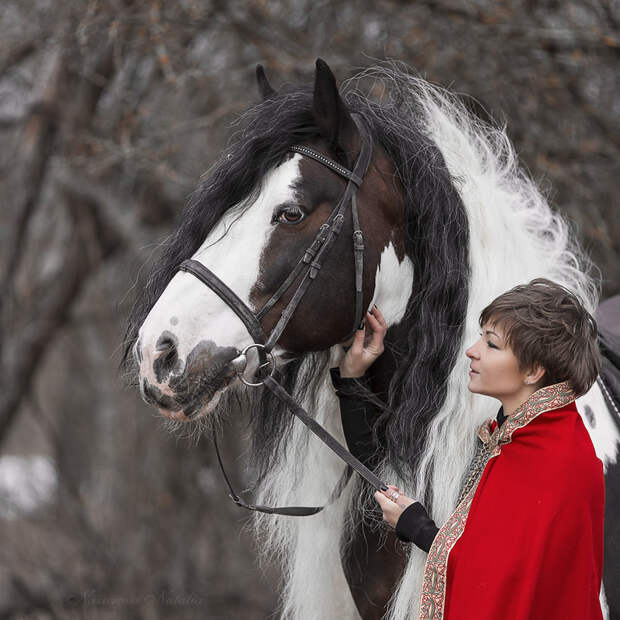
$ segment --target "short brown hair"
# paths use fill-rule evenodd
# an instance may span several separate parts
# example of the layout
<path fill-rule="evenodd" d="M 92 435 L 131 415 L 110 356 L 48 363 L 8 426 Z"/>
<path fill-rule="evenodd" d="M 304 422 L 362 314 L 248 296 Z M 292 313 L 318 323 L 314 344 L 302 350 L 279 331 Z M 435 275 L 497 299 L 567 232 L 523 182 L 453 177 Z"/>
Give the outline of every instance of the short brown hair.
<path fill-rule="evenodd" d="M 584 394 L 594 383 L 599 372 L 601 363 L 597 339 L 598 332 L 595 320 L 572 292 L 563 286 L 544 278 L 537 278 L 526 284 L 516 286 L 491 302 L 481 313 L 479 320 L 480 326 L 487 324 L 499 326 L 504 331 L 506 342 L 518 360 L 520 372 L 531 369 L 538 364 L 546 370 L 543 379 L 544 387 L 567 380 L 577 396 Z"/>

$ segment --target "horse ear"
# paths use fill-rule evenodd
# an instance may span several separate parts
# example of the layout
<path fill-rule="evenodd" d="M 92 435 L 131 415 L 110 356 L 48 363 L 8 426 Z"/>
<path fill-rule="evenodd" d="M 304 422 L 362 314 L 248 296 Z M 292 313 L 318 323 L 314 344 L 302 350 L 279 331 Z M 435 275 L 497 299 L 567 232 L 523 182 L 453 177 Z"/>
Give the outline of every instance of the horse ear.
<path fill-rule="evenodd" d="M 357 138 L 358 134 L 357 129 L 339 93 L 334 75 L 328 65 L 319 57 L 316 62 L 316 69 L 314 89 L 313 112 L 314 119 L 321 134 L 332 148 L 339 148 L 347 153 L 355 150 L 358 142 Z"/>
<path fill-rule="evenodd" d="M 272 87 L 267 78 L 263 67 L 260 63 L 256 67 L 256 76 L 259 92 L 263 100 L 268 99 L 276 95 L 276 91 Z"/>

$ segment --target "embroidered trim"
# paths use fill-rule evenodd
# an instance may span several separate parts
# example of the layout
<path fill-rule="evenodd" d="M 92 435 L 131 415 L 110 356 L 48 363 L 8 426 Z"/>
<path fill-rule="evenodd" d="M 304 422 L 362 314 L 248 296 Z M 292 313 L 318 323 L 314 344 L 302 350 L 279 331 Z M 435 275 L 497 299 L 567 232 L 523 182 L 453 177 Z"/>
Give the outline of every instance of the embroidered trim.
<path fill-rule="evenodd" d="M 561 408 L 575 399 L 575 394 L 567 381 L 542 388 L 533 393 L 504 423 L 501 428 L 491 431 L 492 420 L 488 419 L 479 427 L 478 436 L 486 448 L 486 457 L 479 461 L 479 471 L 471 474 L 475 481 L 448 519 L 439 530 L 431 546 L 425 564 L 419 610 L 419 620 L 443 620 L 444 612 L 448 560 L 450 552 L 463 533 L 476 490 L 486 466 L 491 459 L 501 453 L 501 446 L 511 442 L 514 431 L 525 426 L 543 412 Z"/>

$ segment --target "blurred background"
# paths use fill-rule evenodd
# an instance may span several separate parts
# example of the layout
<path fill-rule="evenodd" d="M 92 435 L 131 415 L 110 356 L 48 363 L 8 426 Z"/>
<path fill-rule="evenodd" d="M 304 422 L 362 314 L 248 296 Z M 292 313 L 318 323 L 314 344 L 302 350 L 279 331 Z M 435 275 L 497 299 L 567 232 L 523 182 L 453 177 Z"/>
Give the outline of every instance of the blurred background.
<path fill-rule="evenodd" d="M 552 205 L 573 222 L 577 235 L 601 271 L 603 298 L 620 292 L 620 4 L 615 0 L 508 0 L 334 1 L 312 0 L 176 0 L 0 0 L 0 618 L 277 618 L 277 569 L 258 565 L 255 544 L 245 528 L 246 514 L 229 502 L 209 442 L 172 437 L 118 372 L 124 320 L 160 245 L 173 230 L 189 193 L 226 143 L 235 117 L 258 98 L 254 78 L 255 63 L 263 62 L 273 85 L 312 79 L 316 56 L 324 58 L 341 81 L 376 59 L 393 58 L 409 63 L 425 78 L 473 98 L 469 106 L 506 124 L 523 164 L 548 195 Z M 235 478 L 243 484 L 243 433 L 240 425 L 230 425 L 223 444 Z"/>

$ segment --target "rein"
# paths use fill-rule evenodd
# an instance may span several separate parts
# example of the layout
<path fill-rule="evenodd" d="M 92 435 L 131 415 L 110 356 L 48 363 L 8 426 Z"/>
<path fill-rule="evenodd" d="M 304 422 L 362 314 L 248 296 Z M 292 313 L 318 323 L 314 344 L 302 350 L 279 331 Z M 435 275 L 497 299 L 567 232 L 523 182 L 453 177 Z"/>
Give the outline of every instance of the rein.
<path fill-rule="evenodd" d="M 353 118 L 361 137 L 361 149 L 352 171 L 311 148 L 298 145 L 292 146 L 289 150 L 316 161 L 347 180 L 347 185 L 340 199 L 295 267 L 272 296 L 256 314 L 221 280 L 210 270 L 198 261 L 191 259 L 182 262 L 178 269 L 192 274 L 219 296 L 237 315 L 246 327 L 254 342 L 243 349 L 240 355 L 231 362 L 239 377 L 246 385 L 255 386 L 264 385 L 314 434 L 348 465 L 331 494 L 327 504 L 319 507 L 270 507 L 246 503 L 234 490 L 226 473 L 215 436 L 213 437 L 219 464 L 234 503 L 249 510 L 272 514 L 292 516 L 308 516 L 318 513 L 339 498 L 354 470 L 376 489 L 387 490 L 387 485 L 357 459 L 325 429 L 313 419 L 273 377 L 276 365 L 272 351 L 311 283 L 315 280 L 320 272 L 323 259 L 341 232 L 348 204 L 350 203 L 353 232 L 352 238 L 354 254 L 355 276 L 355 317 L 353 327 L 345 339 L 350 338 L 355 332 L 362 319 L 363 305 L 363 274 L 364 252 L 363 234 L 360 227 L 356 195 L 370 164 L 373 150 L 372 138 L 359 116 L 354 114 Z M 304 276 L 268 337 L 264 333 L 260 321 L 274 306 L 304 270 Z M 270 365 L 271 369 L 266 377 L 258 382 L 249 382 L 243 375 L 247 362 L 246 352 L 253 348 L 257 348 L 260 364 L 258 370 Z"/>

